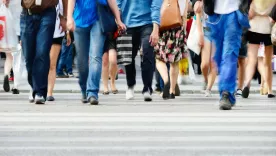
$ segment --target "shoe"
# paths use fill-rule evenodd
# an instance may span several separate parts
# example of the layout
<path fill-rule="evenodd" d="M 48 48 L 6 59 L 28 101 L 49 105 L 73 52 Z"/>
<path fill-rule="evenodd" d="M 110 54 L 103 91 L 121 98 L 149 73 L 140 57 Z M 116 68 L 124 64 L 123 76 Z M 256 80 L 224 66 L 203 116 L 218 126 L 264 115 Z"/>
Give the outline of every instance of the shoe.
<path fill-rule="evenodd" d="M 176 84 L 175 91 L 175 96 L 180 96 L 180 89 L 178 84 Z"/>
<path fill-rule="evenodd" d="M 29 101 L 30 103 L 34 103 L 34 99 L 32 89 L 29 94 Z"/>
<path fill-rule="evenodd" d="M 14 81 L 14 77 L 10 77 L 9 80 L 9 81 L 13 82 Z"/>
<path fill-rule="evenodd" d="M 248 98 L 249 96 L 250 90 L 248 86 L 247 86 L 243 89 L 242 94 L 243 99 L 244 98 Z"/>
<path fill-rule="evenodd" d="M 170 94 L 169 99 L 175 99 L 175 94 L 171 93 L 173 94 Z"/>
<path fill-rule="evenodd" d="M 152 101 L 152 99 L 151 95 L 148 91 L 143 93 L 144 97 L 144 101 L 148 102 L 151 101 Z"/>
<path fill-rule="evenodd" d="M 69 76 L 67 75 L 57 75 L 56 78 L 69 78 Z"/>
<path fill-rule="evenodd" d="M 232 105 L 229 99 L 229 93 L 227 92 L 223 92 L 222 95 L 222 97 L 219 103 L 220 103 L 219 106 L 220 110 L 231 110 L 232 109 Z"/>
<path fill-rule="evenodd" d="M 48 96 L 47 99 L 47 101 L 55 101 L 55 98 L 52 96 Z"/>
<path fill-rule="evenodd" d="M 91 105 L 98 105 L 99 103 L 97 99 L 93 97 L 91 97 L 90 96 L 89 101 Z"/>
<path fill-rule="evenodd" d="M 241 95 L 242 97 L 242 92 L 244 92 L 240 89 L 237 89 L 236 94 L 236 96 L 240 97 Z"/>
<path fill-rule="evenodd" d="M 268 94 L 268 98 L 275 98 L 275 95 L 273 94 Z"/>
<path fill-rule="evenodd" d="M 81 100 L 83 104 L 89 103 L 88 102 L 87 97 L 84 95 L 83 95 Z"/>
<path fill-rule="evenodd" d="M 5 75 L 4 77 L 3 88 L 5 92 L 9 92 L 10 90 L 9 79 L 8 75 Z"/>
<path fill-rule="evenodd" d="M 12 94 L 20 94 L 19 90 L 15 88 L 12 89 Z"/>
<path fill-rule="evenodd" d="M 165 100 L 169 99 L 170 93 L 169 94 L 170 90 L 170 83 L 169 83 L 165 84 L 165 85 L 163 89 L 163 95 L 162 96 L 164 100 Z"/>
<path fill-rule="evenodd" d="M 129 87 L 126 92 L 126 99 L 129 100 L 133 100 L 134 98 L 134 87 Z"/>
<path fill-rule="evenodd" d="M 36 95 L 35 98 L 35 104 L 45 104 L 45 100 L 43 96 Z"/>
<path fill-rule="evenodd" d="M 119 92 L 117 89 L 116 90 L 112 90 L 113 95 L 114 94 L 118 94 Z"/>
<path fill-rule="evenodd" d="M 109 95 L 109 91 L 105 91 L 104 90 L 103 95 Z"/>
<path fill-rule="evenodd" d="M 211 94 L 211 90 L 207 90 L 209 89 L 205 90 L 205 97 L 211 97 L 212 95 Z"/>
<path fill-rule="evenodd" d="M 73 73 L 68 73 L 68 77 L 70 78 L 74 78 L 75 77 Z"/>

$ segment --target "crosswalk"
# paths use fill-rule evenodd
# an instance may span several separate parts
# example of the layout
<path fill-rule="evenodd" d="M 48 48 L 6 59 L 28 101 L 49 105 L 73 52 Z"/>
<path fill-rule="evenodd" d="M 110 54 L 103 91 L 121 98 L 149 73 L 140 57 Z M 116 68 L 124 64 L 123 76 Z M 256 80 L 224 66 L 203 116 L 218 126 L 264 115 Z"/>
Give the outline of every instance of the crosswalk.
<path fill-rule="evenodd" d="M 108 97 L 101 96 L 101 105 L 97 106 L 84 105 L 80 103 L 78 95 L 72 94 L 58 94 L 56 97 L 57 101 L 53 103 L 49 103 L 44 106 L 38 106 L 24 101 L 26 95 L 13 96 L 6 94 L 0 94 L 0 156 L 107 156 L 199 156 L 204 155 L 213 156 L 236 156 L 240 155 L 249 156 L 276 156 L 276 102 L 258 96 L 254 96 L 249 100 L 239 99 L 239 105 L 232 111 L 221 111 L 217 109 L 217 97 L 206 98 L 201 95 L 184 95 L 173 101 L 164 101 L 157 96 L 154 96 L 154 102 L 148 103 L 142 102 L 142 95 L 137 95 L 136 99 L 132 101 L 126 101 L 123 94 L 107 96 Z"/>

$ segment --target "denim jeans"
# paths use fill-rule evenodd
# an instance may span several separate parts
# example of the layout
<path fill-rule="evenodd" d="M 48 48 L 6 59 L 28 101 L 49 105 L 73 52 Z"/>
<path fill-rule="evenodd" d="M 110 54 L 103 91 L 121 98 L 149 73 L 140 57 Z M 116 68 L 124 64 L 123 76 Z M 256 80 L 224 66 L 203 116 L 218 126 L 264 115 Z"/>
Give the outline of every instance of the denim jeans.
<path fill-rule="evenodd" d="M 56 8 L 48 8 L 40 14 L 29 15 L 27 11 L 25 10 L 22 11 L 20 19 L 21 37 L 22 45 L 22 49 L 26 62 L 26 66 L 28 73 L 28 81 L 31 86 L 33 90 L 33 96 L 38 95 L 43 96 L 45 99 L 47 95 L 48 77 L 50 62 L 50 51 L 51 47 L 55 28 L 56 16 Z"/>
<path fill-rule="evenodd" d="M 104 49 L 104 45 L 106 37 L 102 32 L 101 30 L 100 23 L 97 21 L 92 25 L 88 27 L 84 28 L 77 27 L 74 33 L 75 40 L 75 44 L 77 55 L 78 65 L 77 65 L 79 72 L 79 83 L 83 96 L 86 96 L 88 99 L 92 97 L 98 99 L 98 94 L 100 85 L 100 81 L 102 68 L 102 58 Z"/>
<path fill-rule="evenodd" d="M 63 74 L 63 69 L 66 68 L 66 72 L 69 74 L 72 73 L 73 56 L 73 43 L 70 44 L 72 45 L 67 46 L 66 43 L 67 45 L 67 40 L 64 38 L 62 42 L 62 47 L 60 55 L 58 64 L 57 69 L 57 75 L 63 75 L 64 73 Z"/>
<path fill-rule="evenodd" d="M 239 10 L 232 13 L 223 15 L 215 14 L 209 17 L 207 23 L 207 27 L 211 27 L 211 36 L 215 44 L 216 48 L 214 59 L 217 63 L 219 74 L 219 86 L 220 96 L 224 92 L 228 92 L 230 96 L 230 102 L 235 105 L 236 100 L 234 95 L 236 88 L 236 83 L 237 63 L 239 54 L 240 46 L 241 48 L 242 27 L 245 26 L 244 23 L 248 23 L 248 19 L 245 15 L 243 19 Z"/>
<path fill-rule="evenodd" d="M 132 40 L 133 47 L 132 54 L 132 64 L 125 66 L 126 70 L 126 74 L 127 82 L 128 87 L 133 87 L 136 83 L 136 76 L 135 59 L 139 49 L 142 47 L 143 53 L 141 65 L 142 71 L 142 78 L 144 86 L 142 93 L 149 91 L 151 93 L 153 92 L 152 85 L 153 76 L 155 69 L 155 60 L 154 51 L 153 53 L 154 48 L 150 45 L 149 40 L 151 34 L 153 29 L 152 25 L 146 25 L 144 26 L 134 28 L 130 28 L 127 30 L 128 34 L 132 34 L 133 39 Z"/>

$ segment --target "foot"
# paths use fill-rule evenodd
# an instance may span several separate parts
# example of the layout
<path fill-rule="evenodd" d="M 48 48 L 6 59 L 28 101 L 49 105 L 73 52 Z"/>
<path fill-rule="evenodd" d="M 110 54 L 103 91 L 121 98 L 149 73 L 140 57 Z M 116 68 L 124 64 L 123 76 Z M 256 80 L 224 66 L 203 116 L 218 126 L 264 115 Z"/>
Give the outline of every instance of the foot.
<path fill-rule="evenodd" d="M 82 99 L 81 100 L 83 104 L 88 103 L 88 101 L 86 96 L 82 96 Z"/>
<path fill-rule="evenodd" d="M 75 77 L 73 73 L 68 73 L 68 77 L 73 78 Z"/>
<path fill-rule="evenodd" d="M 109 91 L 105 91 L 104 90 L 103 95 L 109 95 Z"/>
<path fill-rule="evenodd" d="M 153 100 L 152 99 L 150 92 L 146 91 L 148 92 L 143 93 L 144 97 L 144 101 L 148 102 Z"/>
<path fill-rule="evenodd" d="M 10 90 L 9 80 L 9 76 L 7 75 L 4 76 L 3 88 L 5 92 L 9 92 Z"/>
<path fill-rule="evenodd" d="M 90 104 L 93 105 L 98 105 L 99 103 L 99 101 L 94 97 L 90 97 L 89 100 Z"/>
<path fill-rule="evenodd" d="M 115 94 L 118 94 L 119 91 L 116 89 L 111 91 L 113 92 L 111 93 Z"/>
<path fill-rule="evenodd" d="M 171 93 L 169 97 L 169 99 L 175 99 L 175 94 L 173 93 Z"/>
<path fill-rule="evenodd" d="M 35 104 L 45 104 L 45 100 L 43 96 L 36 95 L 35 98 Z"/>
<path fill-rule="evenodd" d="M 268 98 L 275 98 L 275 95 L 273 94 L 268 94 Z"/>
<path fill-rule="evenodd" d="M 229 98 L 229 93 L 227 92 L 223 92 L 222 94 L 222 98 L 221 98 L 219 106 L 220 110 L 231 110 L 232 109 L 232 105 Z"/>
<path fill-rule="evenodd" d="M 12 90 L 12 94 L 20 94 L 20 91 L 18 89 L 14 88 Z"/>
<path fill-rule="evenodd" d="M 250 89 L 247 85 L 243 90 L 242 93 L 242 97 L 244 98 L 248 98 L 249 97 Z"/>
<path fill-rule="evenodd" d="M 175 91 L 175 96 L 180 96 L 180 89 L 178 84 L 176 84 Z"/>
<path fill-rule="evenodd" d="M 240 89 L 237 89 L 236 94 L 237 98 L 238 97 L 242 96 L 242 92 L 244 92 Z"/>
<path fill-rule="evenodd" d="M 55 98 L 52 96 L 48 96 L 47 99 L 47 101 L 55 101 Z"/>
<path fill-rule="evenodd" d="M 62 74 L 64 75 L 57 75 L 56 78 L 69 78 L 69 76 L 67 75 Z"/>
<path fill-rule="evenodd" d="M 29 101 L 30 103 L 34 103 L 34 100 L 33 93 L 34 92 L 30 91 L 29 96 Z"/>
<path fill-rule="evenodd" d="M 170 90 L 170 84 L 168 83 L 166 83 L 163 90 L 163 95 L 162 96 L 164 100 L 165 100 L 169 99 L 170 93 L 169 94 Z"/>
<path fill-rule="evenodd" d="M 212 96 L 211 92 L 212 91 L 207 89 L 205 92 L 205 97 L 211 97 Z"/>
<path fill-rule="evenodd" d="M 129 100 L 133 100 L 134 98 L 134 87 L 129 87 L 126 92 L 126 99 Z"/>

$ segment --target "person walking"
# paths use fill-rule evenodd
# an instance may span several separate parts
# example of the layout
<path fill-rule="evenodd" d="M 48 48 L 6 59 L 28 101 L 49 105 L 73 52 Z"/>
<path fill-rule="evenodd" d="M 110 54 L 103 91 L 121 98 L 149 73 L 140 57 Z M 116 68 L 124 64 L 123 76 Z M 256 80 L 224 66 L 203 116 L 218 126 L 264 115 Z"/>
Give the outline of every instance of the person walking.
<path fill-rule="evenodd" d="M 136 84 L 136 74 L 135 59 L 138 52 L 141 47 L 143 53 L 141 63 L 142 72 L 143 88 L 142 92 L 144 96 L 144 101 L 153 101 L 151 96 L 153 91 L 152 86 L 153 77 L 155 69 L 154 47 L 158 43 L 159 35 L 160 13 L 160 9 L 162 4 L 162 0 L 135 0 L 131 1 L 127 0 L 117 0 L 119 8 L 121 9 L 122 14 L 122 18 L 127 27 L 127 34 L 132 34 L 132 63 L 125 66 L 126 72 L 127 86 L 128 88 L 126 92 L 126 99 L 129 100 L 134 99 L 134 88 Z"/>
<path fill-rule="evenodd" d="M 56 10 L 55 6 L 58 4 L 58 0 L 42 0 L 40 4 L 35 1 L 21 0 L 22 4 L 23 10 L 20 17 L 21 39 L 22 43 L 22 50 L 26 60 L 26 65 L 28 73 L 28 82 L 32 87 L 33 93 L 33 97 L 36 104 L 44 104 L 47 96 L 48 77 L 50 64 L 50 51 L 53 41 L 56 19 Z M 63 4 L 66 4 L 67 0 L 63 0 Z"/>
<path fill-rule="evenodd" d="M 180 9 L 180 13 L 183 18 L 183 26 L 181 27 L 173 28 L 169 30 L 161 31 L 160 34 L 160 38 L 158 43 L 156 47 L 155 46 L 156 63 L 156 67 L 158 70 L 163 80 L 165 85 L 164 87 L 162 96 L 164 100 L 171 99 L 175 99 L 176 89 L 177 80 L 179 71 L 179 69 L 178 65 L 179 61 L 186 57 L 188 52 L 187 46 L 185 41 L 186 35 L 185 36 L 187 12 L 189 2 L 188 0 L 182 1 L 184 0 L 178 0 L 178 2 Z M 167 63 L 171 64 L 170 65 L 169 73 L 168 75 L 168 70 Z"/>
<path fill-rule="evenodd" d="M 106 38 L 105 34 L 102 32 L 100 23 L 98 19 L 97 9 L 97 3 L 100 3 L 103 5 L 109 5 L 109 6 L 114 14 L 119 28 L 125 30 L 125 25 L 121 22 L 120 13 L 117 5 L 115 0 L 98 0 L 97 2 L 94 0 L 85 0 L 87 1 L 79 0 L 70 0 L 69 2 L 68 9 L 67 26 L 69 30 L 74 32 L 76 50 L 77 52 L 78 65 L 77 65 L 79 72 L 79 84 L 81 89 L 82 95 L 82 102 L 87 104 L 88 100 L 92 105 L 96 105 L 99 103 L 98 99 L 98 95 L 101 75 L 102 69 L 102 58 L 104 49 L 104 45 Z"/>
<path fill-rule="evenodd" d="M 230 110 L 236 103 L 235 93 L 236 89 L 236 82 L 237 64 L 238 60 L 239 50 L 241 46 L 241 41 L 242 31 L 243 27 L 249 27 L 249 23 L 248 18 L 246 12 L 248 12 L 248 0 L 223 0 L 225 1 L 217 0 L 204 0 L 204 8 L 205 12 L 208 16 L 208 20 L 206 22 L 206 26 L 210 28 L 211 32 L 211 36 L 216 48 L 214 59 L 215 59 L 218 68 L 219 76 L 219 87 L 220 97 L 219 108 L 222 110 Z M 194 9 L 197 11 L 201 6 L 196 5 Z M 202 2 L 196 1 L 197 5 Z"/>

